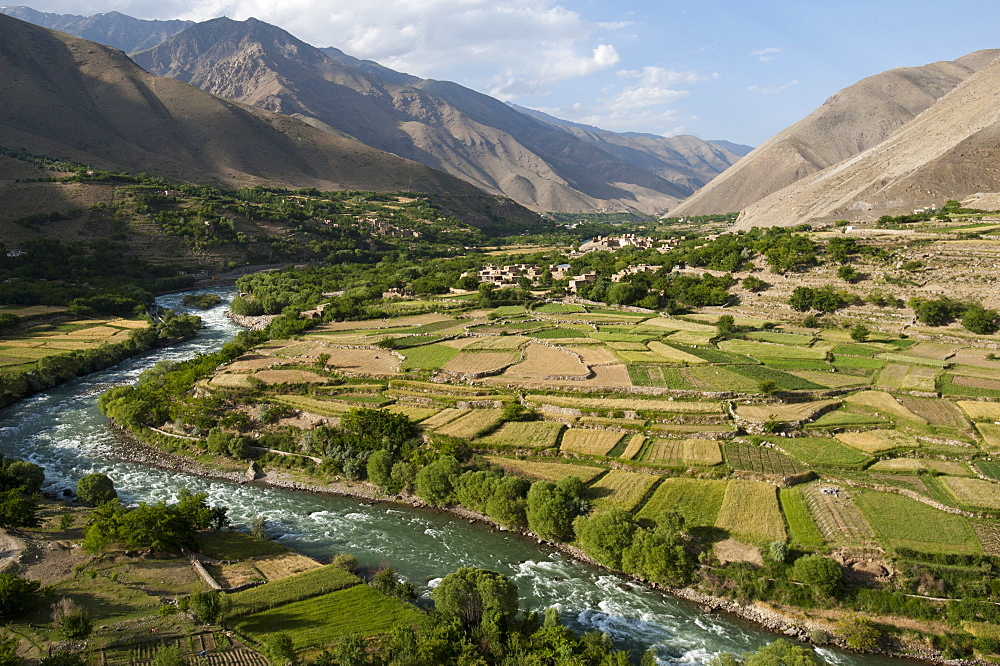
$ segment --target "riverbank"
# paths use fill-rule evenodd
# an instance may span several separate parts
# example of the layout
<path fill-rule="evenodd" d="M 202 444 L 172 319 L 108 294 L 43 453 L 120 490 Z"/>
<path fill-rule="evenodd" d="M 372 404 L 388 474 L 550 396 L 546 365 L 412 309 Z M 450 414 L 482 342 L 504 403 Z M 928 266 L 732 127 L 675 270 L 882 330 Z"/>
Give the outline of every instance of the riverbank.
<path fill-rule="evenodd" d="M 702 613 L 716 613 L 740 619 L 778 636 L 801 642 L 816 642 L 818 647 L 835 647 L 849 650 L 843 639 L 835 636 L 833 622 L 802 618 L 785 614 L 763 603 L 741 604 L 725 598 L 708 595 L 694 588 L 665 588 L 618 571 L 608 569 L 571 544 L 545 541 L 526 529 L 512 530 L 503 527 L 487 516 L 463 507 L 434 508 L 415 496 L 406 494 L 388 495 L 372 484 L 344 480 L 326 483 L 303 482 L 281 472 L 269 472 L 263 475 L 242 471 L 221 469 L 181 455 L 164 451 L 151 444 L 142 441 L 133 433 L 119 428 L 116 454 L 124 460 L 156 468 L 244 485 L 255 485 L 359 500 L 366 504 L 392 504 L 412 507 L 450 516 L 459 520 L 484 524 L 496 531 L 518 534 L 533 541 L 537 544 L 561 553 L 570 559 L 611 572 L 623 579 L 620 587 L 624 590 L 633 585 L 672 596 L 698 605 Z M 989 662 L 968 660 L 963 661 L 947 660 L 921 643 L 897 641 L 894 651 L 876 650 L 869 653 L 893 657 L 901 657 L 935 663 L 960 664 L 984 664 Z"/>

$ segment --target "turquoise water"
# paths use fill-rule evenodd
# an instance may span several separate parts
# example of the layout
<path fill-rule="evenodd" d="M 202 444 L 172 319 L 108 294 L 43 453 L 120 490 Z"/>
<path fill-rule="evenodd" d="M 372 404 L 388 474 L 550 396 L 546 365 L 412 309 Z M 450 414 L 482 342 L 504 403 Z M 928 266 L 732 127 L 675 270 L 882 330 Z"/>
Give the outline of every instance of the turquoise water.
<path fill-rule="evenodd" d="M 135 381 L 141 371 L 164 359 L 180 360 L 217 349 L 238 332 L 220 306 L 201 314 L 207 327 L 194 339 L 176 346 L 155 351 L 33 397 L 0 412 L 0 453 L 28 459 L 44 467 L 48 486 L 54 490 L 73 485 L 84 474 L 101 471 L 113 478 L 124 502 L 173 500 L 181 487 L 208 493 L 210 503 L 228 505 L 235 524 L 245 524 L 255 515 L 267 516 L 269 533 L 278 540 L 311 556 L 326 560 L 339 551 L 352 553 L 366 566 L 388 561 L 425 596 L 437 580 L 460 566 L 486 567 L 509 575 L 519 586 L 522 608 L 558 607 L 567 621 L 576 628 L 608 631 L 622 647 L 638 651 L 655 645 L 663 663 L 703 664 L 719 651 L 746 652 L 776 638 L 742 621 L 700 613 L 696 606 L 628 583 L 625 579 L 568 559 L 525 538 L 460 521 L 436 512 L 383 504 L 369 505 L 355 500 L 208 480 L 122 461 L 114 455 L 121 434 L 112 428 L 96 407 L 98 395 L 112 386 Z M 857 665 L 904 664 L 911 662 L 824 650 L 820 654 L 831 664 Z M 180 293 L 159 298 L 161 305 L 185 312 Z"/>

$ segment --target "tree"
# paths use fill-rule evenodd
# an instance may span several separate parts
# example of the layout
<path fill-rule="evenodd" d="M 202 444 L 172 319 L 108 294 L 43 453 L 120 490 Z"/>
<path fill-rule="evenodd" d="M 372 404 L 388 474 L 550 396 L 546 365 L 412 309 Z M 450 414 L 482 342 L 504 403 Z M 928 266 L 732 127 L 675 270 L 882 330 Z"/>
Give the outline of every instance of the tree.
<path fill-rule="evenodd" d="M 220 621 L 229 607 L 229 597 L 222 595 L 217 589 L 205 592 L 199 593 L 192 595 L 190 602 L 190 607 L 199 621 L 206 624 L 215 624 Z"/>
<path fill-rule="evenodd" d="M 14 488 L 0 492 L 0 527 L 37 527 L 40 523 L 37 514 L 37 504 L 34 496 L 25 496 L 18 488 Z"/>
<path fill-rule="evenodd" d="M 506 576 L 493 571 L 468 567 L 463 567 L 444 577 L 439 585 L 432 590 L 431 595 L 437 610 L 446 615 L 458 617 L 467 631 L 478 627 L 486 618 L 505 626 L 513 619 L 518 609 L 518 595 L 516 587 Z"/>
<path fill-rule="evenodd" d="M 748 656 L 744 661 L 744 666 L 820 666 L 822 663 L 811 649 L 802 646 L 798 646 L 786 640 L 780 639 L 761 648 L 756 652 Z"/>
<path fill-rule="evenodd" d="M 882 634 L 869 618 L 858 615 L 852 615 L 843 618 L 835 624 L 836 631 L 842 636 L 849 647 L 855 650 L 870 650 L 875 648 Z"/>
<path fill-rule="evenodd" d="M 0 635 L 0 666 L 20 666 L 27 662 L 17 654 L 20 648 L 20 641 L 16 635 L 9 635 L 5 633 Z"/>
<path fill-rule="evenodd" d="M 367 466 L 367 475 L 369 480 L 388 492 L 394 484 L 392 478 L 393 455 L 389 450 L 383 449 L 372 452 L 368 459 Z"/>
<path fill-rule="evenodd" d="M 154 655 L 151 664 L 154 666 L 185 666 L 187 662 L 183 655 L 180 647 L 176 645 L 171 645 L 163 644 Z"/>
<path fill-rule="evenodd" d="M 283 632 L 277 634 L 267 642 L 267 651 L 271 657 L 272 663 L 280 665 L 292 665 L 297 663 L 297 660 L 292 639 L 289 634 Z"/>
<path fill-rule="evenodd" d="M 720 337 L 727 337 L 736 331 L 736 326 L 734 317 L 731 315 L 721 315 L 716 322 L 717 335 Z"/>
<path fill-rule="evenodd" d="M 842 572 L 840 565 L 833 559 L 820 555 L 806 555 L 796 560 L 792 568 L 791 577 L 795 580 L 811 585 L 819 596 L 829 596 L 841 580 Z"/>
<path fill-rule="evenodd" d="M 842 279 L 850 283 L 854 283 L 858 281 L 862 278 L 862 274 L 850 265 L 841 265 L 837 271 L 837 276 Z"/>
<path fill-rule="evenodd" d="M 434 506 L 444 506 L 452 501 L 455 482 L 461 472 L 461 468 L 457 459 L 449 455 L 442 455 L 435 462 L 420 469 L 417 474 L 415 483 L 417 495 L 426 502 Z"/>
<path fill-rule="evenodd" d="M 0 573 L 0 618 L 8 621 L 19 617 L 33 608 L 38 602 L 41 585 L 39 581 L 28 580 L 9 573 Z"/>
<path fill-rule="evenodd" d="M 850 335 L 851 339 L 857 342 L 864 342 L 868 340 L 871 332 L 869 328 L 863 324 L 858 323 L 850 329 Z"/>
<path fill-rule="evenodd" d="M 614 508 L 588 517 L 580 516 L 574 521 L 573 526 L 578 540 L 586 553 L 599 562 L 614 569 L 621 569 L 623 552 L 631 545 L 636 526 L 633 522 L 629 513 L 621 509 Z"/>
<path fill-rule="evenodd" d="M 77 485 L 77 498 L 83 503 L 89 506 L 98 506 L 117 498 L 117 493 L 113 482 L 107 475 L 99 473 L 93 473 L 82 476 Z"/>
<path fill-rule="evenodd" d="M 574 514 L 573 499 L 564 492 L 553 483 L 545 481 L 538 481 L 532 485 L 528 492 L 526 510 L 528 525 L 530 529 L 543 539 L 564 541 L 570 538 Z"/>
<path fill-rule="evenodd" d="M 5 467 L 3 475 L 9 479 L 8 483 L 15 484 L 21 488 L 22 492 L 31 495 L 39 492 L 44 482 L 44 469 L 38 465 L 27 461 L 19 460 L 11 460 Z"/>
<path fill-rule="evenodd" d="M 982 335 L 987 335 L 995 333 L 998 328 L 998 315 L 997 311 L 984 308 L 980 303 L 974 303 L 967 307 L 961 319 L 962 326 L 971 332 Z"/>
<path fill-rule="evenodd" d="M 497 480 L 492 495 L 486 500 L 486 514 L 502 525 L 511 528 L 519 528 L 526 525 L 525 504 L 525 497 L 528 487 L 528 482 L 517 476 L 503 476 Z"/>

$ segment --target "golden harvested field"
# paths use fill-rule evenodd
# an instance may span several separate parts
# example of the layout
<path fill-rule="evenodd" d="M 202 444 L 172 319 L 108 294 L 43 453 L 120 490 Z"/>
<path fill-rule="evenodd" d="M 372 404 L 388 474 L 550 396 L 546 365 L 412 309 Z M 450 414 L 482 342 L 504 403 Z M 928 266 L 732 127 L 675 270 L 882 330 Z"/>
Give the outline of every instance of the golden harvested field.
<path fill-rule="evenodd" d="M 896 458 L 879 461 L 867 469 L 872 472 L 897 473 L 902 472 L 915 474 L 922 471 L 931 472 L 952 476 L 968 476 L 972 474 L 966 465 L 959 462 L 930 459 L 904 458 Z"/>
<path fill-rule="evenodd" d="M 626 460 L 634 460 L 641 450 L 643 445 L 647 439 L 645 435 L 638 434 L 631 437 L 624 451 L 620 457 Z"/>
<path fill-rule="evenodd" d="M 652 341 L 648 343 L 648 348 L 669 362 L 689 364 L 701 364 L 709 362 L 697 356 L 675 348 L 658 341 Z"/>
<path fill-rule="evenodd" d="M 265 557 L 254 560 L 253 564 L 268 581 L 280 580 L 305 571 L 309 571 L 324 566 L 309 557 L 295 553 L 286 553 L 284 554 Z"/>
<path fill-rule="evenodd" d="M 104 340 L 91 342 L 78 340 L 54 340 L 42 343 L 40 348 L 52 349 L 66 351 L 75 351 L 94 348 L 99 346 L 105 342 Z M 117 342 L 114 340 L 108 340 L 109 343 Z"/>
<path fill-rule="evenodd" d="M 475 440 L 474 445 L 479 448 L 542 449 L 555 447 L 558 441 L 558 437 L 564 426 L 560 423 L 535 421 L 527 422 L 507 422 L 496 431 L 483 438 Z"/>
<path fill-rule="evenodd" d="M 723 409 L 721 403 L 715 402 L 643 399 L 639 398 L 595 398 L 548 396 L 533 394 L 529 394 L 525 398 L 532 402 L 549 404 L 564 407 L 572 407 L 585 410 L 643 411 L 685 414 L 723 414 Z"/>
<path fill-rule="evenodd" d="M 394 404 L 386 407 L 386 410 L 392 413 L 404 415 L 414 422 L 421 422 L 431 417 L 439 412 L 437 409 L 425 408 L 400 404 Z"/>
<path fill-rule="evenodd" d="M 458 338 L 458 339 L 442 341 L 438 344 L 462 350 L 482 340 L 479 338 L 468 337 Z"/>
<path fill-rule="evenodd" d="M 924 418 L 930 425 L 957 428 L 968 428 L 968 424 L 959 408 L 953 402 L 944 399 L 930 398 L 921 398 L 905 395 L 901 395 L 895 398 L 906 408 Z"/>
<path fill-rule="evenodd" d="M 385 328 L 414 327 L 453 319 L 448 316 L 436 313 L 386 319 L 355 321 L 331 322 L 322 324 L 311 330 L 314 332 L 330 332 Z"/>
<path fill-rule="evenodd" d="M 275 400 L 280 403 L 309 413 L 321 416 L 327 416 L 336 417 L 350 410 L 355 405 L 348 403 L 331 400 L 327 400 L 319 399 L 307 396 L 295 395 L 276 395 Z"/>
<path fill-rule="evenodd" d="M 331 355 L 327 365 L 347 372 L 378 376 L 387 376 L 399 374 L 401 361 L 386 350 L 378 349 L 352 349 L 332 347 L 325 351 Z"/>
<path fill-rule="evenodd" d="M 976 423 L 975 427 L 984 440 L 987 450 L 994 451 L 1000 450 L 1000 425 L 993 423 Z"/>
<path fill-rule="evenodd" d="M 966 414 L 971 420 L 1000 421 L 1000 402 L 973 401 L 963 400 L 956 403 Z"/>
<path fill-rule="evenodd" d="M 727 486 L 721 507 L 716 520 L 715 526 L 728 532 L 735 537 L 757 544 L 767 544 L 773 541 L 784 541 L 786 537 L 784 519 L 779 506 L 777 488 L 769 483 L 741 480 L 731 480 Z"/>
<path fill-rule="evenodd" d="M 967 478 L 946 476 L 938 478 L 942 485 L 961 505 L 972 508 L 994 511 L 1000 510 L 1000 484 L 976 478 Z"/>
<path fill-rule="evenodd" d="M 584 363 L 588 365 L 615 364 L 619 363 L 619 359 L 614 356 L 608 349 L 602 346 L 580 346 L 578 347 L 566 347 L 567 350 L 576 353 L 582 358 Z"/>
<path fill-rule="evenodd" d="M 224 371 L 232 373 L 251 372 L 282 365 L 286 365 L 296 363 L 291 359 L 283 359 L 266 356 L 256 355 L 245 355 L 234 361 L 227 366 Z"/>
<path fill-rule="evenodd" d="M 503 375 L 508 376 L 535 379 L 544 379 L 550 377 L 578 377 L 582 379 L 590 376 L 590 369 L 575 355 L 565 350 L 536 343 L 532 343 L 525 349 L 523 361 L 507 370 Z"/>
<path fill-rule="evenodd" d="M 667 330 L 678 331 L 684 331 L 709 334 L 714 335 L 716 331 L 715 326 L 669 317 L 653 317 L 642 322 L 642 326 L 651 326 Z"/>
<path fill-rule="evenodd" d="M 149 323 L 143 320 L 131 320 L 118 318 L 109 321 L 106 323 L 110 326 L 129 329 L 143 329 L 148 328 Z"/>
<path fill-rule="evenodd" d="M 2 347 L 0 351 L 5 357 L 15 359 L 20 359 L 32 361 L 51 356 L 56 356 L 64 352 L 60 350 L 51 348 L 31 347 Z"/>
<path fill-rule="evenodd" d="M 787 373 L 817 384 L 831 388 L 839 388 L 858 385 L 865 385 L 870 384 L 870 379 L 862 376 L 853 376 L 840 373 L 835 373 L 823 371 L 793 370 L 786 370 Z"/>
<path fill-rule="evenodd" d="M 106 338 L 115 335 L 120 330 L 109 326 L 96 326 L 73 331 L 64 335 L 75 339 L 96 338 Z M 57 332 L 56 335 L 62 335 Z"/>
<path fill-rule="evenodd" d="M 575 476 L 585 483 L 590 482 L 605 472 L 604 468 L 574 464 L 513 459 L 496 456 L 485 456 L 486 460 L 514 473 L 550 481 L 556 481 L 567 476 Z"/>
<path fill-rule="evenodd" d="M 435 430 L 441 434 L 462 439 L 470 439 L 475 437 L 485 430 L 496 425 L 501 420 L 502 410 L 488 409 L 475 409 Z"/>
<path fill-rule="evenodd" d="M 927 420 L 899 403 L 893 396 L 886 392 L 873 390 L 859 392 L 847 397 L 845 400 L 848 404 L 853 405 L 877 412 L 884 415 L 889 415 L 922 424 L 927 424 Z"/>
<path fill-rule="evenodd" d="M 50 306 L 40 305 L 26 306 L 6 305 L 0 307 L 0 312 L 12 314 L 21 317 L 26 317 L 67 311 L 66 306 Z"/>
<path fill-rule="evenodd" d="M 596 511 L 617 507 L 631 512 L 636 510 L 643 501 L 648 493 L 659 481 L 661 477 L 650 475 L 616 470 L 612 470 L 591 485 L 587 492 L 587 496 L 592 502 Z"/>
<path fill-rule="evenodd" d="M 586 416 L 582 416 L 577 420 L 582 424 L 587 424 L 602 427 L 614 427 L 630 429 L 642 429 L 648 422 L 642 419 L 630 419 L 606 417 Z"/>
<path fill-rule="evenodd" d="M 491 351 L 514 350 L 520 349 L 529 339 L 521 336 L 497 336 L 495 337 L 476 338 L 474 342 L 466 347 L 468 350 L 487 350 Z"/>
<path fill-rule="evenodd" d="M 931 392 L 935 391 L 935 378 L 940 372 L 940 368 L 914 365 L 892 363 L 886 366 L 878 373 L 875 383 L 879 386 L 890 389 L 915 390 Z"/>
<path fill-rule="evenodd" d="M 512 353 L 500 352 L 470 352 L 458 354 L 441 368 L 446 371 L 462 374 L 496 372 L 516 361 L 518 357 Z"/>
<path fill-rule="evenodd" d="M 583 454 L 600 456 L 607 455 L 618 443 L 624 437 L 624 433 L 613 431 L 582 428 L 570 428 L 564 433 L 560 448 L 565 451 L 570 451 Z"/>
<path fill-rule="evenodd" d="M 300 383 L 326 383 L 328 379 L 310 371 L 285 369 L 274 369 L 270 370 L 261 370 L 252 375 L 267 384 Z"/>
<path fill-rule="evenodd" d="M 920 357 L 940 360 L 944 360 L 954 355 L 960 345 L 955 345 L 932 342 L 922 342 L 907 349 L 905 354 Z"/>
<path fill-rule="evenodd" d="M 751 420 L 764 422 L 770 419 L 786 422 L 807 420 L 820 411 L 840 403 L 840 400 L 821 400 L 805 402 L 784 404 L 776 403 L 761 405 L 741 405 L 736 408 L 736 412 L 740 417 Z"/>
<path fill-rule="evenodd" d="M 872 454 L 905 447 L 916 448 L 919 443 L 907 434 L 894 430 L 876 429 L 863 432 L 847 432 L 836 434 L 835 438 L 848 445 Z"/>
<path fill-rule="evenodd" d="M 461 409 L 449 408 L 441 411 L 435 415 L 426 419 L 422 425 L 431 429 L 435 429 L 443 426 L 473 411 L 469 409 Z"/>
<path fill-rule="evenodd" d="M 210 381 L 211 386 L 226 388 L 242 388 L 250 386 L 249 375 L 245 374 L 237 374 L 221 373 L 215 375 Z"/>
<path fill-rule="evenodd" d="M 642 453 L 641 461 L 645 463 L 671 465 L 714 466 L 723 463 L 722 454 L 718 443 L 712 440 L 700 439 L 655 439 Z"/>

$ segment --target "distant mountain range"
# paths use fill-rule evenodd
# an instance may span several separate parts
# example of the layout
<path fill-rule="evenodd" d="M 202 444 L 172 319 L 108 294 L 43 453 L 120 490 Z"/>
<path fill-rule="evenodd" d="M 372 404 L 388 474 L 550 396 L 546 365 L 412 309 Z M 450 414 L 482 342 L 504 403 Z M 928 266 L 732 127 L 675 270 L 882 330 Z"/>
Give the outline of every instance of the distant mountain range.
<path fill-rule="evenodd" d="M 134 52 L 133 59 L 152 74 L 180 79 L 214 94 L 300 119 L 332 134 L 352 137 L 366 144 L 450 173 L 489 193 L 505 195 L 535 210 L 583 212 L 628 210 L 651 215 L 671 208 L 740 158 L 741 147 L 705 142 L 694 137 L 668 138 L 617 134 L 589 128 L 572 128 L 551 118 L 539 118 L 452 82 L 421 79 L 352 57 L 334 48 L 318 49 L 269 24 L 252 19 L 240 22 L 224 18 L 193 24 L 146 22 L 114 13 L 87 18 L 44 14 L 23 8 L 0 8 L 2 12 L 79 35 L 85 28 L 89 38 Z M 175 33 L 166 40 L 160 39 L 168 30 Z M 129 44 L 118 36 L 128 33 Z M 140 50 L 155 41 L 155 47 Z"/>
<path fill-rule="evenodd" d="M 118 50 L 0 15 L 0 68 L 4 78 L 0 93 L 0 145 L 105 168 L 160 174 L 178 181 L 246 185 L 259 184 L 339 190 L 350 189 L 384 191 L 416 190 L 436 194 L 444 207 L 472 224 L 487 226 L 504 217 L 515 220 L 533 217 L 525 208 L 491 197 L 463 181 L 445 173 L 311 126 L 295 118 L 217 97 L 179 81 L 152 76 Z"/>
<path fill-rule="evenodd" d="M 0 13 L 5 14 L 24 21 L 117 48 L 129 53 L 151 48 L 194 24 L 190 21 L 174 20 L 144 20 L 131 17 L 115 11 L 90 16 L 66 15 L 40 12 L 25 6 L 0 7 Z"/>
<path fill-rule="evenodd" d="M 922 66 L 893 69 L 864 79 L 836 93 L 808 116 L 769 139 L 721 176 L 671 211 L 672 216 L 740 211 L 803 178 L 849 159 L 885 141 L 888 137 L 908 124 L 967 79 L 985 67 L 1000 54 L 1000 50 L 987 50 L 973 53 L 962 58 Z"/>

